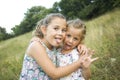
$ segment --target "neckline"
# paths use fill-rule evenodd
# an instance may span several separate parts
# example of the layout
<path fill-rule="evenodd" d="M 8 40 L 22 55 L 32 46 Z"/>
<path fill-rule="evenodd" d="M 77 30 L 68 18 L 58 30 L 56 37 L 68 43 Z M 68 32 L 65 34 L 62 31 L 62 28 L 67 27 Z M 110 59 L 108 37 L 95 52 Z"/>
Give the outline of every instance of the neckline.
<path fill-rule="evenodd" d="M 54 47 L 51 49 L 49 49 L 47 45 L 42 41 L 40 41 L 44 46 L 45 47 L 50 51 L 53 51 L 57 49 Z"/>

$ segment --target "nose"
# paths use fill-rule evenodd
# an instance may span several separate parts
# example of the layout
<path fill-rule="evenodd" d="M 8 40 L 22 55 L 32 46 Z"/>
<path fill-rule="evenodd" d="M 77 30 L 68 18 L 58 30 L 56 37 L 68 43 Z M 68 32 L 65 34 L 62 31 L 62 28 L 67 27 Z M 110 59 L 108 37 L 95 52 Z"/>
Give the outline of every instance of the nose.
<path fill-rule="evenodd" d="M 59 29 L 58 34 L 62 34 L 62 30 L 60 30 Z"/>
<path fill-rule="evenodd" d="M 73 39 L 71 38 L 69 38 L 69 43 L 72 43 L 73 41 Z"/>

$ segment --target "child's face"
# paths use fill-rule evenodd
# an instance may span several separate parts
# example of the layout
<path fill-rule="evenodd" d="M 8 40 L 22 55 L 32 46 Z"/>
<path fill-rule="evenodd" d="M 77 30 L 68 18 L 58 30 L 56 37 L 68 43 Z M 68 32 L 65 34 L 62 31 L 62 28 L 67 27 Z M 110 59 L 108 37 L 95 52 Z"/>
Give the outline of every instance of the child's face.
<path fill-rule="evenodd" d="M 47 43 L 47 45 L 50 45 L 56 47 L 60 46 L 63 42 L 64 37 L 65 39 L 66 29 L 66 23 L 67 25 L 66 20 L 59 18 L 54 18 L 51 22 L 51 24 L 50 22 L 46 29 L 45 39 Z"/>
<path fill-rule="evenodd" d="M 71 50 L 75 48 L 77 45 L 78 47 L 78 43 L 79 44 L 81 39 L 80 38 L 80 31 L 81 33 L 80 29 L 77 29 L 73 27 L 68 27 L 68 29 L 66 33 L 66 38 L 65 36 L 64 44 L 63 48 L 66 50 Z"/>

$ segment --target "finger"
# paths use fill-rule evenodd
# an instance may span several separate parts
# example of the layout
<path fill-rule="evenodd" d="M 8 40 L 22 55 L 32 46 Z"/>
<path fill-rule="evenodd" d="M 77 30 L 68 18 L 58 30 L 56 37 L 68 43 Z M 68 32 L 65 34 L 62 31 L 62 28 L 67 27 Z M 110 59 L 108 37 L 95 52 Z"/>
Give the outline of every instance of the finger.
<path fill-rule="evenodd" d="M 89 56 L 90 49 L 89 47 L 87 50 L 86 48 L 86 52 Z"/>
<path fill-rule="evenodd" d="M 87 54 L 85 54 L 81 56 L 81 59 L 84 61 L 88 59 L 92 60 L 90 59 L 92 58 L 89 58 Z"/>
<path fill-rule="evenodd" d="M 81 54 L 79 55 L 85 55 L 86 52 L 83 50 L 82 49 L 79 53 Z"/>
<path fill-rule="evenodd" d="M 85 55 L 87 53 L 86 50 L 82 50 L 82 54 Z"/>
<path fill-rule="evenodd" d="M 93 51 L 92 49 L 90 54 L 93 55 L 95 53 L 94 49 Z"/>
<path fill-rule="evenodd" d="M 80 56 L 86 55 L 84 54 L 86 53 L 82 50 L 81 49 Z"/>
<path fill-rule="evenodd" d="M 87 56 L 90 58 L 93 56 L 91 55 Z"/>
<path fill-rule="evenodd" d="M 79 50 L 79 52 L 81 55 L 83 51 L 81 50 Z"/>
<path fill-rule="evenodd" d="M 79 52 L 81 49 L 81 45 L 79 44 L 77 48 Z"/>
<path fill-rule="evenodd" d="M 83 61 L 88 57 L 84 54 L 81 54 L 80 56 L 80 60 L 84 60 Z"/>
<path fill-rule="evenodd" d="M 86 52 L 87 48 L 84 44 L 79 44 L 77 48 L 78 48 L 79 51 L 84 50 L 85 50 Z"/>
<path fill-rule="evenodd" d="M 81 48 L 80 48 L 77 50 L 81 53 L 87 51 L 87 49 Z"/>
<path fill-rule="evenodd" d="M 89 53 L 87 54 L 92 56 L 93 55 L 95 51 L 94 50 L 90 50 L 87 52 Z"/>
<path fill-rule="evenodd" d="M 97 58 L 94 58 L 90 61 L 93 62 L 99 59 L 99 57 L 95 57 Z"/>

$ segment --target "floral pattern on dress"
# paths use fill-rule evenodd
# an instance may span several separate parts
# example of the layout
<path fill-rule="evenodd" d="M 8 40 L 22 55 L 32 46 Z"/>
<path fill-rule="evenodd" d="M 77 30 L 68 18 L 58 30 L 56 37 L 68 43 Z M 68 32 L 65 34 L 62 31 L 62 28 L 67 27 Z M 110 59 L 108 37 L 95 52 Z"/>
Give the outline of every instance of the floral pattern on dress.
<path fill-rule="evenodd" d="M 20 79 L 18 80 L 52 80 L 42 69 L 37 63 L 34 59 L 26 54 L 25 53 L 24 60 L 22 70 L 20 77 Z M 40 43 L 46 48 L 46 52 L 47 52 L 49 57 L 56 66 L 56 49 L 52 50 L 49 50 L 41 41 Z"/>
<path fill-rule="evenodd" d="M 61 49 L 59 49 L 57 55 L 57 66 L 65 66 L 70 64 L 78 60 L 79 58 L 78 52 L 77 49 L 73 49 L 70 53 L 66 54 L 62 54 L 61 51 Z M 69 75 L 62 78 L 59 79 L 61 80 L 85 80 L 81 72 L 82 70 L 83 69 L 78 69 L 78 70 L 74 72 Z"/>

